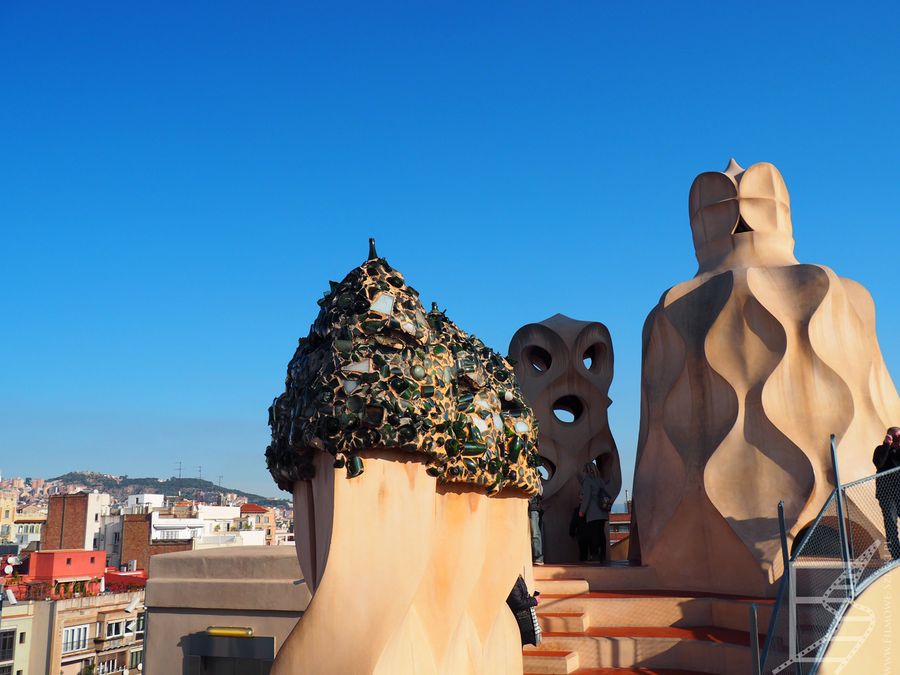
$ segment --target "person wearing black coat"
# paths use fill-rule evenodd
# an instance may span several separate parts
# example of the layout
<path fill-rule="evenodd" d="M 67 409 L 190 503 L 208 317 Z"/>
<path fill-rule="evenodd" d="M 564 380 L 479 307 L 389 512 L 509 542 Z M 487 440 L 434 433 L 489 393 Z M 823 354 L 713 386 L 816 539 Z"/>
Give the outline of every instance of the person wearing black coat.
<path fill-rule="evenodd" d="M 895 472 L 889 476 L 876 476 L 876 495 L 882 511 L 888 548 L 894 561 L 900 559 L 900 538 L 898 538 L 898 516 L 900 516 L 900 472 Z M 873 454 L 873 462 L 879 475 L 900 467 L 900 427 L 892 427 L 887 430 L 884 442 L 876 448 Z"/>
<path fill-rule="evenodd" d="M 539 565 L 544 565 L 543 544 L 543 516 L 542 499 L 540 495 L 535 495 L 530 498 L 528 507 L 531 537 L 532 557 L 532 563 Z"/>

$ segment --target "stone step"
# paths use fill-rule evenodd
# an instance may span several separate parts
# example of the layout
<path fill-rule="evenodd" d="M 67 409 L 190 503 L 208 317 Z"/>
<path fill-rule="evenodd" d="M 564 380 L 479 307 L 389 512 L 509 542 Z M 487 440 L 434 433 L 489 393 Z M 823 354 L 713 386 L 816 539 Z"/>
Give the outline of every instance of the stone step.
<path fill-rule="evenodd" d="M 589 564 L 579 565 L 571 564 L 534 566 L 534 577 L 545 579 L 583 579 L 587 581 L 592 589 L 612 590 L 634 590 L 660 588 L 653 568 L 623 564 L 609 563 L 607 564 Z"/>
<path fill-rule="evenodd" d="M 543 632 L 585 632 L 589 626 L 586 614 L 582 612 L 551 612 L 537 611 L 536 614 Z"/>
<path fill-rule="evenodd" d="M 571 594 L 546 593 L 541 595 L 540 609 L 541 613 L 582 613 L 586 615 L 587 626 L 597 627 L 612 626 L 667 627 L 713 626 L 734 630 L 747 631 L 749 624 L 749 610 L 753 601 L 757 603 L 758 624 L 761 630 L 766 630 L 773 606 L 772 601 L 737 598 L 726 596 L 668 596 L 653 592 L 636 592 L 620 593 L 588 592 Z"/>
<path fill-rule="evenodd" d="M 745 675 L 750 672 L 749 634 L 738 631 L 713 627 L 677 628 L 665 627 L 636 628 L 632 626 L 595 627 L 581 633 L 545 633 L 540 649 L 555 652 L 578 652 L 580 666 L 586 668 L 655 668 L 685 669 L 703 672 L 714 672 L 720 675 Z M 529 654 L 530 648 L 526 648 L 525 653 Z M 716 671 L 708 671 L 713 666 Z"/>
<path fill-rule="evenodd" d="M 698 671 L 680 669 L 658 668 L 581 668 L 570 675 L 709 675 L 709 673 Z"/>
<path fill-rule="evenodd" d="M 541 646 L 535 648 L 531 647 L 526 648 L 523 658 L 524 672 L 530 675 L 568 675 L 576 671 L 579 667 L 579 656 L 575 651 L 549 650 Z"/>
<path fill-rule="evenodd" d="M 542 594 L 555 595 L 571 595 L 589 592 L 590 589 L 587 581 L 583 579 L 558 579 L 534 578 L 535 589 Z"/>

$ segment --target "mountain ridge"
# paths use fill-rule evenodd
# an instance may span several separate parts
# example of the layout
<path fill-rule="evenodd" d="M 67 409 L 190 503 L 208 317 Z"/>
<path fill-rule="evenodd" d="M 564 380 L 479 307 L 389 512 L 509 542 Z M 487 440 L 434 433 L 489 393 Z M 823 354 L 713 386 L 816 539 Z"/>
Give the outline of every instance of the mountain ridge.
<path fill-rule="evenodd" d="M 232 493 L 245 498 L 250 502 L 267 507 L 282 507 L 289 506 L 289 500 L 267 497 L 235 488 L 221 487 L 207 480 L 198 478 L 182 478 L 172 477 L 165 479 L 154 477 L 134 477 L 86 471 L 71 471 L 57 477 L 48 479 L 48 482 L 58 482 L 68 485 L 81 485 L 89 489 L 109 493 L 118 501 L 125 501 L 128 495 L 147 493 L 170 495 L 179 495 L 186 499 L 197 499 L 207 493 Z"/>

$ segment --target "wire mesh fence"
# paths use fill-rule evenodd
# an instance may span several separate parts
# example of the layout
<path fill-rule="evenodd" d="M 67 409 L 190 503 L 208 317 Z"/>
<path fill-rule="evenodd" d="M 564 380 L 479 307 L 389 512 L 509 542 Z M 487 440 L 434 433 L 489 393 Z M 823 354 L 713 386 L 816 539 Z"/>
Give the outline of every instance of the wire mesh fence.
<path fill-rule="evenodd" d="M 900 468 L 887 471 L 842 487 L 846 515 L 849 556 L 855 570 L 857 591 L 866 586 L 872 580 L 900 558 L 900 540 L 898 536 L 898 517 L 900 513 Z"/>
<path fill-rule="evenodd" d="M 845 610 L 862 589 L 900 560 L 900 536 L 897 531 L 900 514 L 900 467 L 841 486 L 830 495 L 815 522 L 796 535 L 761 659 L 760 672 L 773 675 L 812 675 L 828 657 L 826 651 Z M 845 660 L 855 651 L 850 644 L 839 658 Z M 855 639 L 862 641 L 869 635 L 864 630 Z"/>
<path fill-rule="evenodd" d="M 772 642 L 766 653 L 766 660 L 762 672 L 809 674 L 818 660 L 837 617 L 852 595 L 841 543 L 839 510 L 836 493 L 832 493 L 814 523 L 797 535 L 787 571 L 788 577 L 783 585 L 778 614 Z"/>

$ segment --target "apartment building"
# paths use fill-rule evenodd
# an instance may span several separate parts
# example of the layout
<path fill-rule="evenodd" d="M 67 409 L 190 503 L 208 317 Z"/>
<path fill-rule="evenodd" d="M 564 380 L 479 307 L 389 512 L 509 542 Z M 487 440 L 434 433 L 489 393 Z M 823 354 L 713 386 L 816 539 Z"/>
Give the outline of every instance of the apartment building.
<path fill-rule="evenodd" d="M 245 503 L 240 508 L 240 528 L 247 530 L 261 530 L 264 534 L 264 544 L 273 546 L 276 542 L 276 521 L 274 509 L 266 508 L 256 504 L 250 503 Z"/>
<path fill-rule="evenodd" d="M 51 604 L 43 601 L 23 601 L 17 600 L 15 604 L 4 602 L 0 614 L 0 675 L 42 675 L 47 672 L 47 646 L 49 642 L 48 630 Z"/>
<path fill-rule="evenodd" d="M 20 550 L 28 548 L 32 550 L 37 549 L 40 541 L 43 529 L 46 523 L 46 517 L 29 517 L 22 514 L 17 514 L 14 523 L 14 541 L 18 546 Z"/>
<path fill-rule="evenodd" d="M 100 533 L 103 526 L 100 518 L 109 512 L 111 497 L 104 493 L 82 493 L 72 494 L 58 494 L 50 496 L 46 525 L 42 537 L 42 550 L 67 549 L 95 549 L 100 547 Z"/>
<path fill-rule="evenodd" d="M 14 574 L 0 578 L 0 585 L 7 600 L 0 611 L 0 675 L 79 675 L 88 668 L 98 675 L 138 673 L 143 660 L 144 610 L 144 576 L 133 574 L 124 582 L 119 574 L 107 584 L 105 552 L 84 550 L 57 550 L 32 553 L 18 567 Z"/>
<path fill-rule="evenodd" d="M 14 524 L 18 497 L 17 492 L 13 491 L 4 490 L 0 492 L 0 542 L 12 542 L 14 539 Z"/>

